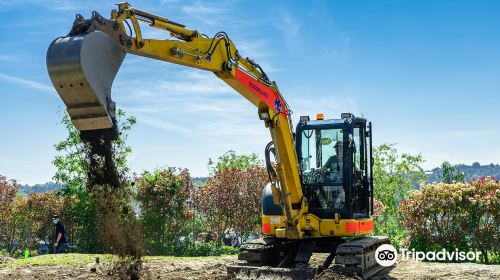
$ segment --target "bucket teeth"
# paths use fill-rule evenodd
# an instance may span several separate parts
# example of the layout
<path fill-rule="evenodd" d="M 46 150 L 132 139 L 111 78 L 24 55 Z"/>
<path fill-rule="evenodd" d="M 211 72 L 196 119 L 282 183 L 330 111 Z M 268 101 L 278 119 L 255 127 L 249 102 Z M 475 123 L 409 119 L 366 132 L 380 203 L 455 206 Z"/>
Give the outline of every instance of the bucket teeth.
<path fill-rule="evenodd" d="M 122 46 L 114 39 L 104 32 L 98 31 L 92 32 L 58 38 L 53 41 L 48 50 L 46 60 L 49 75 L 53 85 L 66 106 L 72 121 L 76 128 L 81 131 L 103 129 L 114 127 L 115 105 L 111 98 L 111 89 L 113 81 L 126 54 Z"/>

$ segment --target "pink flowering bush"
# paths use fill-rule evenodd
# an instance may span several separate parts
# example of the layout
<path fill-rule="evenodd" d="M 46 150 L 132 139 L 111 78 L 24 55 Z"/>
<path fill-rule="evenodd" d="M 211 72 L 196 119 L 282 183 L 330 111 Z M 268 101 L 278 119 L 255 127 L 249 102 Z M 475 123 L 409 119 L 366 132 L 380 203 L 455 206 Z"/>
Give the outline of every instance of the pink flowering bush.
<path fill-rule="evenodd" d="M 210 177 L 205 185 L 195 192 L 195 202 L 198 209 L 204 217 L 205 223 L 211 232 L 215 232 L 218 236 L 222 236 L 225 231 L 231 228 L 244 233 L 260 233 L 261 203 L 261 198 L 262 190 L 269 180 L 265 167 L 250 167 L 246 169 L 226 168 L 215 172 L 214 176 Z"/>
<path fill-rule="evenodd" d="M 412 192 L 408 200 L 402 201 L 399 210 L 401 221 L 409 231 L 409 246 L 417 250 L 430 251 L 443 249 L 452 250 L 457 249 L 465 251 L 481 251 L 482 260 L 487 263 L 500 260 L 500 182 L 493 178 L 484 178 L 468 183 L 459 183 L 447 184 L 443 183 L 433 184 L 423 184 L 419 190 Z"/>

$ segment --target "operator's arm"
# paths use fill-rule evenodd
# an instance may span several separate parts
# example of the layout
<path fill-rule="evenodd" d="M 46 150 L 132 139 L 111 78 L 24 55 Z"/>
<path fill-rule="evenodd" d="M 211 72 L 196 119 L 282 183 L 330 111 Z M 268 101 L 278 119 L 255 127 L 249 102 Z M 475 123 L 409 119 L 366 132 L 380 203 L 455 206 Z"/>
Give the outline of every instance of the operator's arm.
<path fill-rule="evenodd" d="M 326 170 L 331 167 L 332 164 L 334 159 L 334 156 L 331 156 L 323 166 L 322 169 Z"/>
<path fill-rule="evenodd" d="M 331 156 L 323 166 L 322 169 L 326 170 L 327 169 L 332 168 L 334 166 L 334 162 L 338 167 L 338 156 L 336 155 L 332 155 L 334 156 Z"/>

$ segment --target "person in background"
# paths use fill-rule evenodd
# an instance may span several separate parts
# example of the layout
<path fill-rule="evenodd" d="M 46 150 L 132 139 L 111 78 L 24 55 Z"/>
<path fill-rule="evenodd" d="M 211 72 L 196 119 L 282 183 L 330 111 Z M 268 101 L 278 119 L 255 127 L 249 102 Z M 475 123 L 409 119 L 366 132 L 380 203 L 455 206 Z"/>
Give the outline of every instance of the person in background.
<path fill-rule="evenodd" d="M 64 225 L 62 223 L 59 219 L 58 215 L 53 215 L 52 217 L 52 221 L 55 225 L 56 226 L 56 230 L 54 248 L 55 253 L 64 253 L 67 245 L 67 243 Z"/>

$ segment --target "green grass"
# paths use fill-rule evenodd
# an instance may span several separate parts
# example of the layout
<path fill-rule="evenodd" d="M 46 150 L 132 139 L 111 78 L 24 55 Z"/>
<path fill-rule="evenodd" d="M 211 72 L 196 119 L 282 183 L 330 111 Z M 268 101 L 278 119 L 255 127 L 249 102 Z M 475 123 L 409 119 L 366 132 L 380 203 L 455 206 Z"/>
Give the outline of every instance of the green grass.
<path fill-rule="evenodd" d="M 231 256 L 235 256 L 233 255 L 221 255 L 219 256 L 201 256 L 191 257 L 187 256 L 183 257 L 171 256 L 148 256 L 144 257 L 145 262 L 146 261 L 151 260 L 193 260 L 211 258 L 221 258 Z"/>
<path fill-rule="evenodd" d="M 23 267 L 47 265 L 57 265 L 82 266 L 86 265 L 90 263 L 95 262 L 95 258 L 99 257 L 101 261 L 108 261 L 112 259 L 111 255 L 87 254 L 75 254 L 52 254 L 33 257 L 26 259 L 16 259 L 15 261 L 4 263 L 0 263 L 0 267 L 8 267 L 12 268 Z"/>
<path fill-rule="evenodd" d="M 64 265 L 76 267 L 84 266 L 95 261 L 96 257 L 100 257 L 100 262 L 109 262 L 118 259 L 118 257 L 107 254 L 80 254 L 72 253 L 70 254 L 53 254 L 31 257 L 28 259 L 16 259 L 15 261 L 4 263 L 0 263 L 0 268 L 3 267 L 13 268 L 37 266 L 54 265 Z M 154 260 L 193 260 L 207 258 L 220 258 L 228 256 L 226 255 L 220 255 L 222 256 L 208 257 L 186 257 L 164 256 L 147 256 L 143 258 L 145 261 Z"/>

